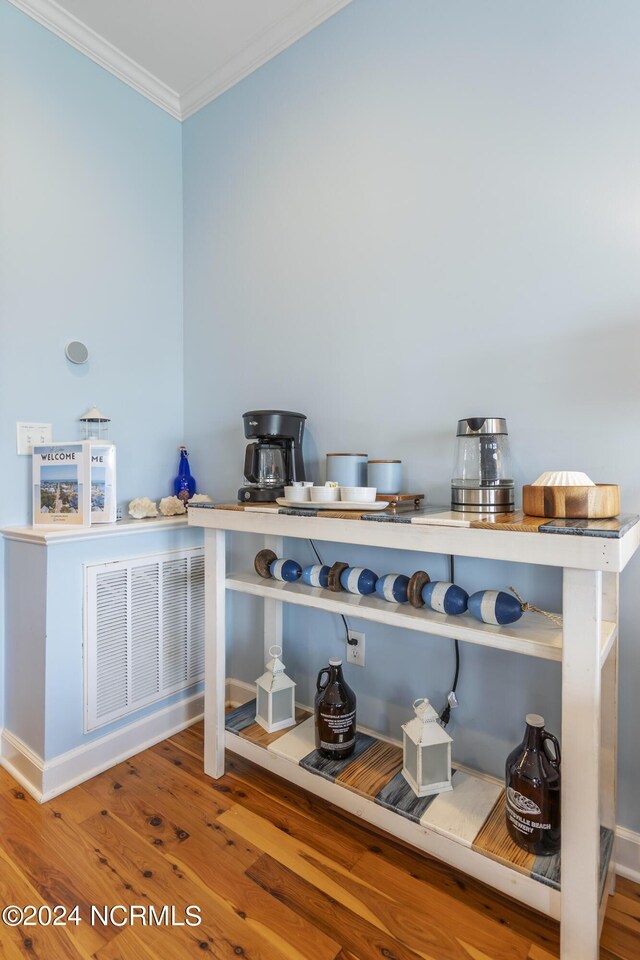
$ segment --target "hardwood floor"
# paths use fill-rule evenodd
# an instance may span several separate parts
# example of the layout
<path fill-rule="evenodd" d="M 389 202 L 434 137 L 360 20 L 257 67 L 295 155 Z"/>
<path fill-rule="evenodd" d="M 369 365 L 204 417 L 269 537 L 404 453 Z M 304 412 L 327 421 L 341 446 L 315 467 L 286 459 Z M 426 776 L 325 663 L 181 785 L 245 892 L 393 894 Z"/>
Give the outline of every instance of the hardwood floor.
<path fill-rule="evenodd" d="M 547 960 L 558 957 L 558 924 L 527 910 L 452 869 L 395 842 L 325 803 L 233 755 L 228 755 L 226 776 L 215 782 L 205 776 L 202 769 L 203 732 L 200 723 L 40 807 L 2 770 L 0 776 L 0 905 L 39 906 L 62 904 L 68 910 L 78 904 L 78 925 L 0 927 L 0 958 L 50 960 L 73 958 L 104 960 L 182 960 L 204 956 L 266 960 Z M 640 955 L 640 887 L 620 879 L 616 895 L 610 901 L 601 944 L 601 960 L 636 960 Z M 192 904 L 200 908 L 201 926 L 143 925 L 141 916 L 130 916 L 128 908 L 139 905 L 147 920 L 150 905 L 158 916 L 164 904 L 174 908 L 174 919 L 183 923 Z M 114 908 L 111 923 L 91 922 L 91 906 Z"/>

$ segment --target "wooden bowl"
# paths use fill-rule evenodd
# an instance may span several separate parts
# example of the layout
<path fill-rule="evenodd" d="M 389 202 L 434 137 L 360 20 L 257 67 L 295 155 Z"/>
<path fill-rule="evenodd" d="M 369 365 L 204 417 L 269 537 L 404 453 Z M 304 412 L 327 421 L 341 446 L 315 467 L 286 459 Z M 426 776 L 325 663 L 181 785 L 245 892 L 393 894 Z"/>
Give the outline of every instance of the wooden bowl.
<path fill-rule="evenodd" d="M 620 499 L 619 486 L 615 484 L 597 484 L 593 486 L 544 486 L 524 485 L 523 490 L 523 511 L 526 515 L 556 519 L 603 519 L 617 516 L 620 511 Z"/>

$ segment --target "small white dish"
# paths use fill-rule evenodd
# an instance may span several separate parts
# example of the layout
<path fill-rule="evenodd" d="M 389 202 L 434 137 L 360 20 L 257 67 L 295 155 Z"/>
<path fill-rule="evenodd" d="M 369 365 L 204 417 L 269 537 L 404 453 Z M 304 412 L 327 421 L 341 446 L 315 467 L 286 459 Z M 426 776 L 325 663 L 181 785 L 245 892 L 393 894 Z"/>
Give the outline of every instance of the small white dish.
<path fill-rule="evenodd" d="M 297 502 L 309 502 L 310 488 L 309 486 L 297 486 L 285 486 L 284 489 L 285 497 L 289 500 Z"/>
<path fill-rule="evenodd" d="M 370 503 L 375 502 L 377 490 L 376 487 L 360 487 L 342 486 L 339 488 L 341 501 L 349 502 Z"/>
<path fill-rule="evenodd" d="M 316 503 L 337 502 L 339 499 L 339 487 L 313 486 L 309 488 L 311 502 Z"/>

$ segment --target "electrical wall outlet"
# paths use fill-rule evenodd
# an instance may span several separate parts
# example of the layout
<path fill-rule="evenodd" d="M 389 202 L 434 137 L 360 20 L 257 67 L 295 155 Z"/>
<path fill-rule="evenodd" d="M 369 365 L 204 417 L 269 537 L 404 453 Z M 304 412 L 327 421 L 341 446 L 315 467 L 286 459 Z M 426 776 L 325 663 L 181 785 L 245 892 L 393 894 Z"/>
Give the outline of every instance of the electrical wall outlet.
<path fill-rule="evenodd" d="M 348 640 L 346 646 L 346 662 L 357 666 L 364 667 L 365 663 L 365 633 L 349 630 L 348 633 Z"/>
<path fill-rule="evenodd" d="M 31 455 L 33 444 L 48 444 L 52 443 L 52 424 L 47 423 L 17 422 L 17 455 Z"/>

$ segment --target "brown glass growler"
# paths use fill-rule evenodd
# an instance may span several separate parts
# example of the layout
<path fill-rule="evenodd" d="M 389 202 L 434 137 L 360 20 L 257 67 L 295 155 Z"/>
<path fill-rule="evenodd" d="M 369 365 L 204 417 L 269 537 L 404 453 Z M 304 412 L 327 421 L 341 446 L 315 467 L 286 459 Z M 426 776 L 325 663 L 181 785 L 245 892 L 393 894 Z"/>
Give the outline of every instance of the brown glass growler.
<path fill-rule="evenodd" d="M 556 738 L 544 730 L 544 718 L 530 713 L 526 718 L 526 728 L 523 741 L 509 756 L 506 763 L 506 821 L 509 834 L 515 843 L 532 854 L 544 856 L 557 853 L 560 849 L 560 748 Z M 553 743 L 553 755 L 547 745 Z"/>
<path fill-rule="evenodd" d="M 317 693 L 315 699 L 315 733 L 316 747 L 323 757 L 334 760 L 340 760 L 350 756 L 354 751 L 356 740 L 356 698 L 354 693 L 344 680 L 342 669 L 342 660 L 338 658 L 331 658 L 328 665 L 319 672 L 317 680 Z"/>

